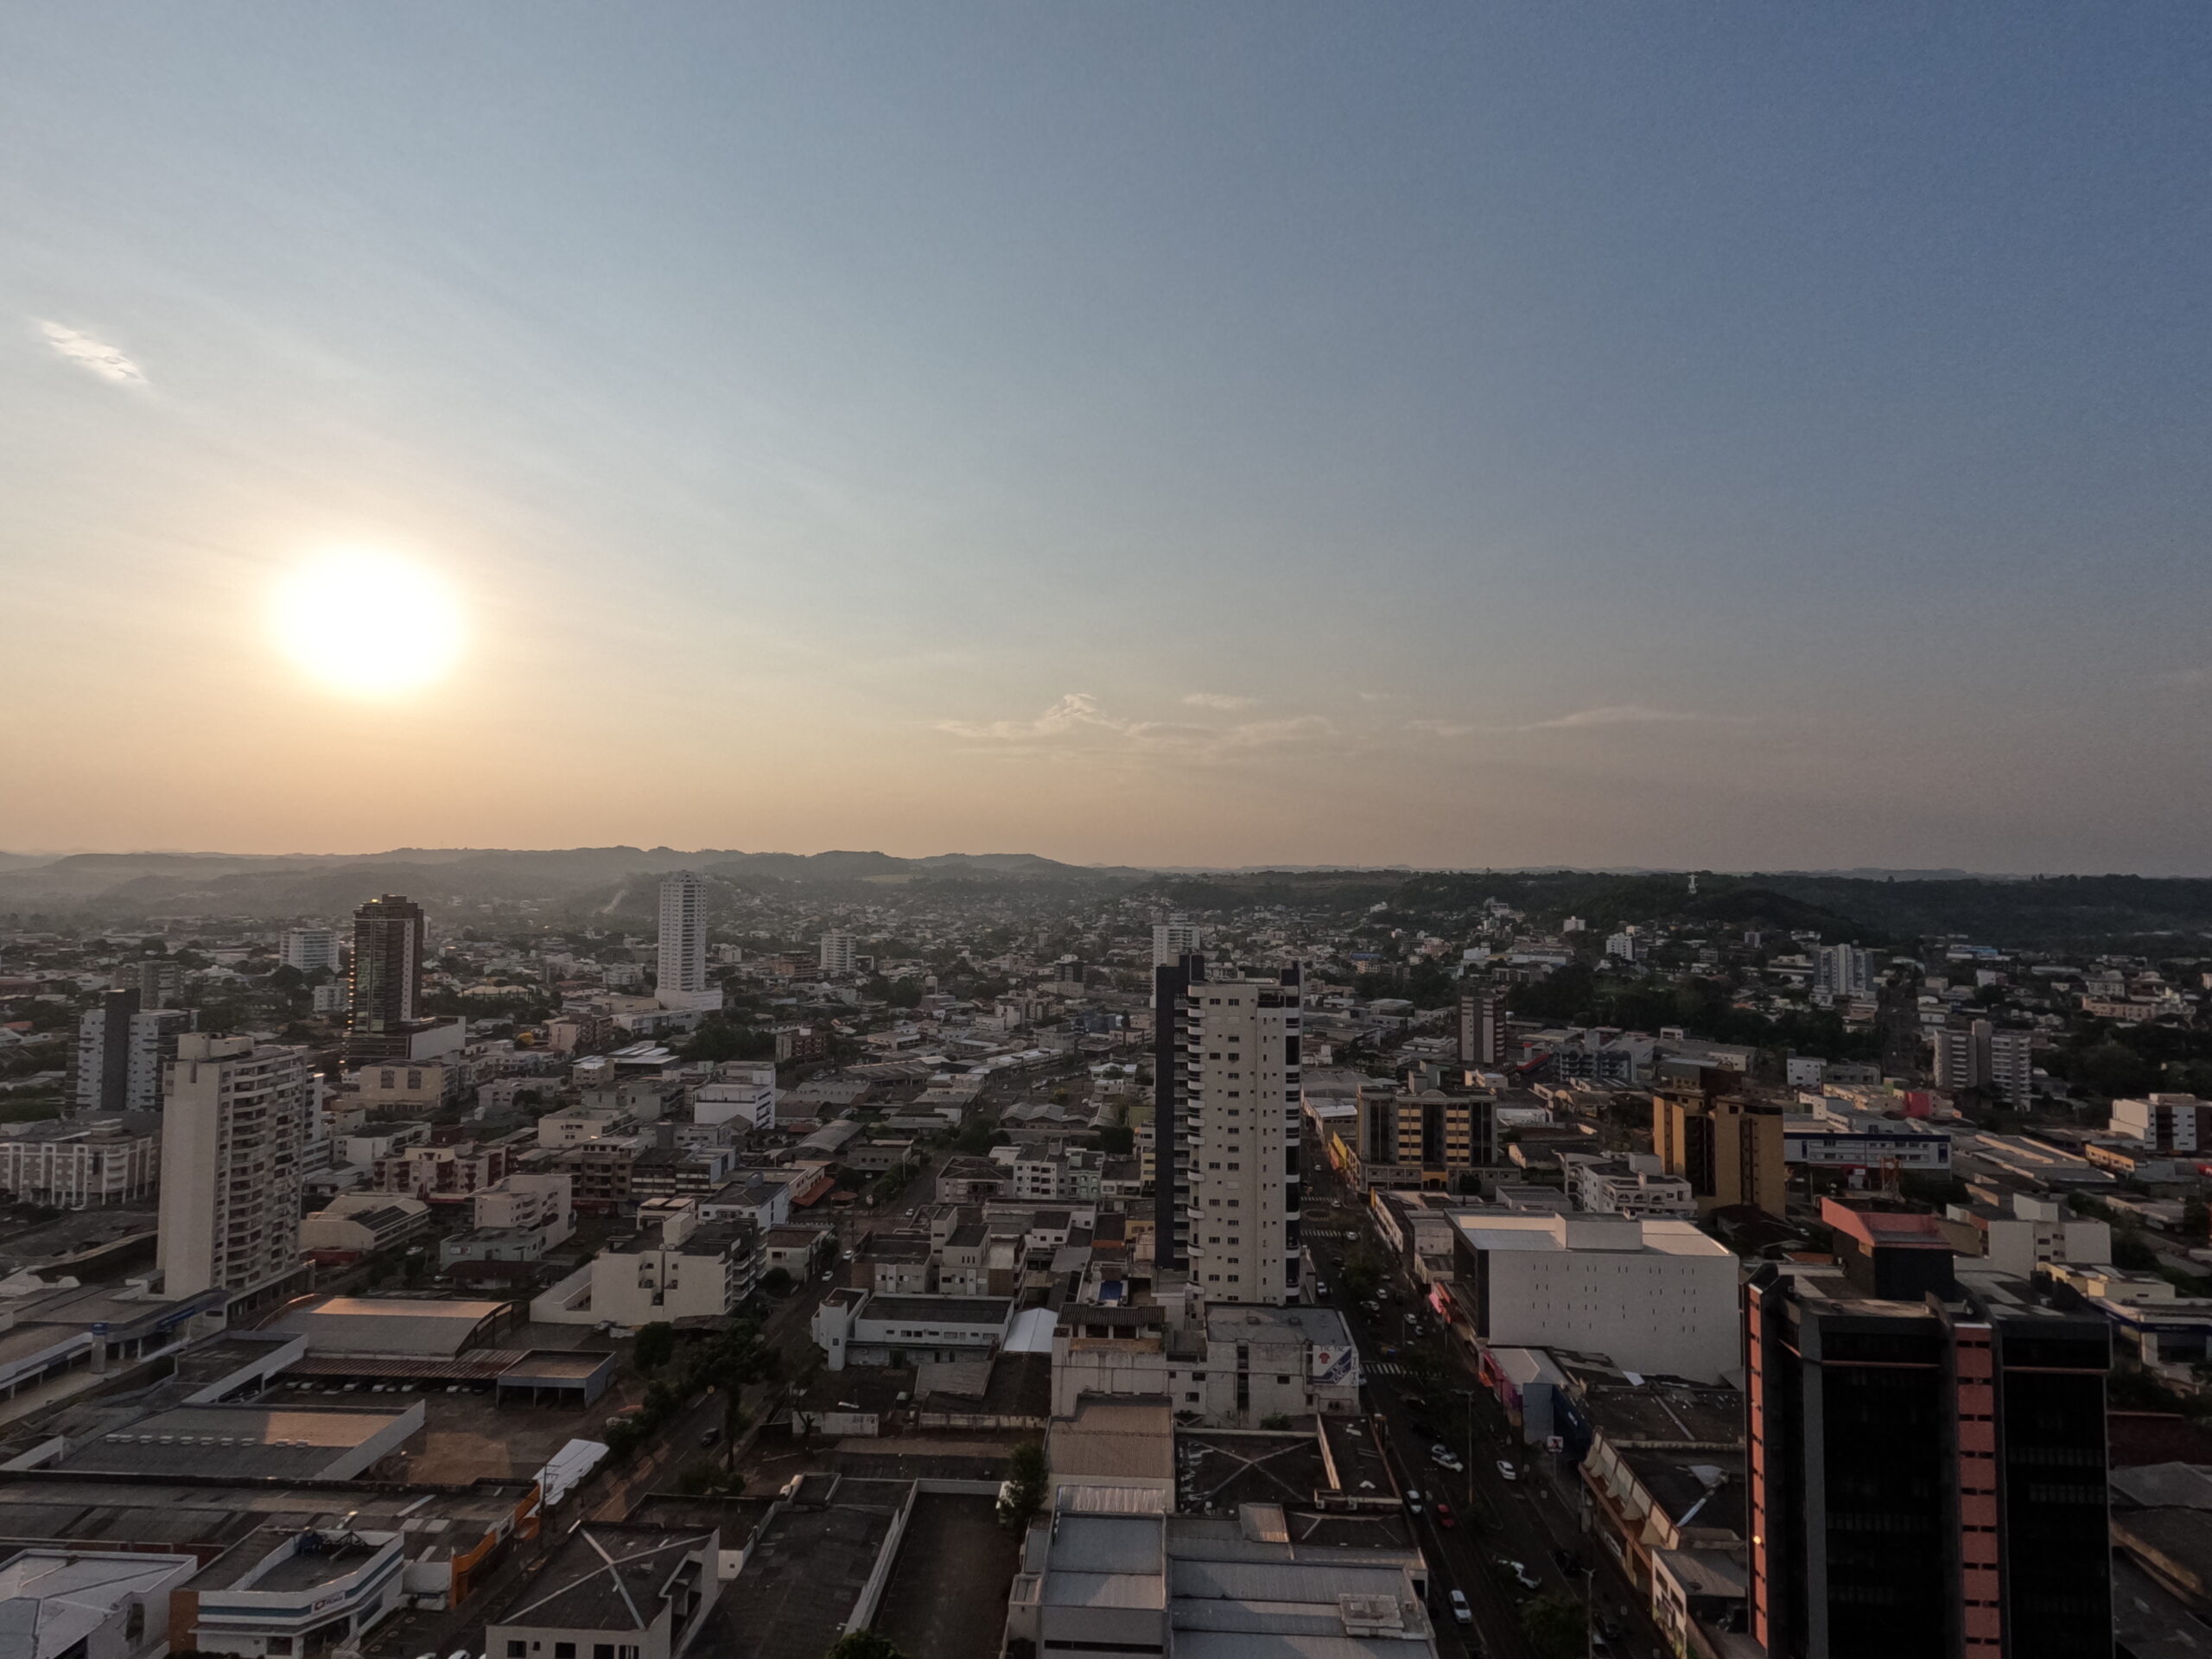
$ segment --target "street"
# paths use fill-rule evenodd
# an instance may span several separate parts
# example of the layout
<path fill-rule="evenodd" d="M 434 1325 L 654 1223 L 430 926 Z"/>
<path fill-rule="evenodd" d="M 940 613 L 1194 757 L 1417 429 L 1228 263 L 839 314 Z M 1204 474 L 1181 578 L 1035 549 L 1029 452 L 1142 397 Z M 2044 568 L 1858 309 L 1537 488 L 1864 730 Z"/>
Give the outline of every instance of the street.
<path fill-rule="evenodd" d="M 1401 1490 L 1421 1491 L 1425 1500 L 1412 1525 L 1435 1567 L 1439 1646 L 1448 1654 L 1457 1637 L 1464 1651 L 1504 1659 L 1536 1659 L 1519 1620 L 1521 1605 L 1540 1594 L 1560 1592 L 1582 1603 L 1593 1577 L 1599 1614 L 1624 1633 L 1620 1642 L 1593 1641 L 1594 1653 L 1656 1656 L 1664 1650 L 1637 1594 L 1605 1548 L 1582 1530 L 1579 1480 L 1570 1472 L 1548 1470 L 1549 1454 L 1522 1444 L 1494 1396 L 1479 1384 L 1460 1341 L 1446 1333 L 1429 1336 L 1421 1346 L 1440 1361 L 1448 1381 L 1441 1390 L 1425 1390 L 1384 1349 L 1408 1355 L 1414 1345 L 1402 1341 L 1407 1313 L 1419 1313 L 1433 1332 L 1435 1318 L 1403 1273 L 1393 1270 L 1376 1293 L 1382 1312 L 1370 1316 L 1341 1277 L 1343 1253 L 1363 1223 L 1360 1211 L 1338 1201 L 1324 1163 L 1306 1192 L 1330 1207 L 1308 1205 L 1306 1233 L 1328 1303 L 1344 1313 L 1360 1344 L 1370 1412 L 1380 1419 Z M 1454 1587 L 1466 1593 L 1475 1621 L 1471 1634 L 1452 1624 L 1447 1594 Z M 1440 1441 L 1468 1465 L 1464 1473 L 1449 1473 L 1432 1459 L 1431 1447 Z M 1519 1562 L 1541 1586 L 1526 1591 L 1497 1560 Z M 1433 1509 L 1438 1494 L 1450 1503 L 1457 1525 L 1440 1527 Z M 1571 1582 L 1554 1554 L 1563 1549 L 1580 1563 Z M 1510 1483 L 1497 1470 L 1499 1459 L 1510 1459 L 1518 1473 Z"/>

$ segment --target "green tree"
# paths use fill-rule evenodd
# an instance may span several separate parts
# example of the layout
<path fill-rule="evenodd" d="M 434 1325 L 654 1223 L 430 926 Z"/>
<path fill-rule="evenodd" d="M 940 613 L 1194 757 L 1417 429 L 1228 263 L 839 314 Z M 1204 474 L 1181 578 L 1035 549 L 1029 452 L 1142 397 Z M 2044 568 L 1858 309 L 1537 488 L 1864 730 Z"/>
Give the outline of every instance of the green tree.
<path fill-rule="evenodd" d="M 1043 1446 L 1036 1442 L 1027 1442 L 1015 1447 L 1009 1459 L 1006 1488 L 997 1504 L 1000 1524 L 1018 1535 L 1023 1534 L 1041 1508 L 1046 1496 L 1049 1471 Z"/>
<path fill-rule="evenodd" d="M 1109 1155 L 1128 1155 L 1135 1151 L 1135 1130 L 1125 1125 L 1108 1125 L 1098 1131 L 1101 1149 Z"/>
<path fill-rule="evenodd" d="M 673 1357 L 676 1335 L 671 1323 L 656 1320 L 645 1325 L 639 1332 L 633 1348 L 633 1360 L 640 1372 L 649 1375 L 658 1370 Z"/>
<path fill-rule="evenodd" d="M 772 1058 L 775 1052 L 774 1033 L 741 1025 L 721 1017 L 705 1018 L 680 1051 L 685 1059 L 711 1063 Z"/>
<path fill-rule="evenodd" d="M 1585 1610 L 1580 1603 L 1563 1592 L 1551 1592 L 1533 1599 L 1521 1606 L 1520 1618 L 1523 1631 L 1541 1659 L 1574 1659 L 1584 1651 L 1586 1641 Z"/>
<path fill-rule="evenodd" d="M 887 1637 L 876 1631 L 866 1629 L 845 1633 L 826 1650 L 824 1659 L 906 1659 L 900 1649 Z"/>
<path fill-rule="evenodd" d="M 770 1269 L 763 1274 L 760 1282 L 761 1290 L 772 1296 L 781 1297 L 788 1293 L 793 1283 L 792 1276 L 788 1270 L 780 1266 Z"/>

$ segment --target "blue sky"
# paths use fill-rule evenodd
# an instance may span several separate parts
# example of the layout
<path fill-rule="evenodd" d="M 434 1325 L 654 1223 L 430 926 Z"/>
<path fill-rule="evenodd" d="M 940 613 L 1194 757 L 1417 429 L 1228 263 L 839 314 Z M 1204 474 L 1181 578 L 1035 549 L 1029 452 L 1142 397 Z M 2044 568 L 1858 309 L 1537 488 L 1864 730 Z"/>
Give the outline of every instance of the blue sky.
<path fill-rule="evenodd" d="M 0 845 L 323 850 L 416 843 L 1023 849 L 1092 861 L 1914 866 L 2211 873 L 2210 507 L 2212 19 L 2201 7 L 1295 7 L 479 6 L 16 8 L 0 35 L 0 582 L 23 719 L 0 739 Z M 302 555 L 335 541 L 389 546 L 445 574 L 464 595 L 472 649 L 452 680 L 404 698 L 348 702 L 301 680 L 268 642 L 264 594 Z"/>

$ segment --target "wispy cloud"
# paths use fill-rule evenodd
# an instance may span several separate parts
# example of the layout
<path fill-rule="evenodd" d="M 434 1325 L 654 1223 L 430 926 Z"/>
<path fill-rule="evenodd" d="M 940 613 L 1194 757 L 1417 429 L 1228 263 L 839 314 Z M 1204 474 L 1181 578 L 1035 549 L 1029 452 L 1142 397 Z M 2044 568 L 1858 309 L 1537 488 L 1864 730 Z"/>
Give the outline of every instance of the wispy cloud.
<path fill-rule="evenodd" d="M 1260 699 L 1249 696 L 1211 692 L 1191 692 L 1181 698 L 1185 705 L 1227 711 L 1232 711 L 1259 706 Z"/>
<path fill-rule="evenodd" d="M 113 384 L 137 386 L 150 385 L 145 374 L 134 361 L 118 349 L 82 332 L 57 322 L 41 320 L 37 325 L 41 334 L 59 356 Z"/>
<path fill-rule="evenodd" d="M 1441 719 L 1424 719 L 1407 721 L 1407 728 L 1443 739 L 1478 734 L 1506 734 L 1649 724 L 1745 724 L 1745 716 L 1700 715 L 1634 704 L 1598 706 L 1546 719 L 1516 724 L 1491 725 Z"/>
<path fill-rule="evenodd" d="M 1066 693 L 1038 716 L 980 722 L 941 719 L 934 729 L 1001 753 L 1101 754 L 1208 760 L 1319 743 L 1336 735 L 1334 725 L 1323 716 L 1312 715 L 1241 722 L 1225 727 L 1120 718 L 1108 713 L 1091 693 Z M 1239 707 L 1255 700 L 1230 699 Z"/>

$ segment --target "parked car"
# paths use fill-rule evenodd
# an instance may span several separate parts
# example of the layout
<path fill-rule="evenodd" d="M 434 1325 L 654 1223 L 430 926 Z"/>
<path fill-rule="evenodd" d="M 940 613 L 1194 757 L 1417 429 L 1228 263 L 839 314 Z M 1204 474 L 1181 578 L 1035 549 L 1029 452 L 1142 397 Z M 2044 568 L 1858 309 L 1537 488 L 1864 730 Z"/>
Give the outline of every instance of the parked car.
<path fill-rule="evenodd" d="M 1423 1505 L 1423 1494 L 1418 1490 L 1408 1490 L 1404 1496 L 1405 1506 L 1409 1513 L 1417 1516 L 1422 1512 Z"/>
<path fill-rule="evenodd" d="M 1445 1445 L 1440 1442 L 1432 1446 L 1430 1449 L 1430 1459 L 1439 1466 L 1454 1473 L 1464 1473 L 1465 1466 L 1463 1461 Z"/>
<path fill-rule="evenodd" d="M 1456 1517 L 1448 1502 L 1440 1497 L 1433 1501 L 1433 1514 L 1437 1525 L 1443 1529 L 1453 1529 L 1456 1526 Z"/>
<path fill-rule="evenodd" d="M 1455 1624 L 1464 1626 L 1471 1625 L 1473 1622 L 1471 1607 L 1464 1592 L 1454 1587 L 1449 1593 L 1449 1604 Z"/>
<path fill-rule="evenodd" d="M 1510 1460 L 1502 1459 L 1497 1461 L 1496 1467 L 1501 1478 L 1509 1482 L 1517 1481 L 1519 1472 Z"/>

